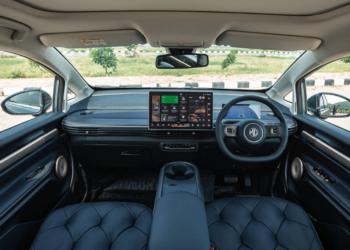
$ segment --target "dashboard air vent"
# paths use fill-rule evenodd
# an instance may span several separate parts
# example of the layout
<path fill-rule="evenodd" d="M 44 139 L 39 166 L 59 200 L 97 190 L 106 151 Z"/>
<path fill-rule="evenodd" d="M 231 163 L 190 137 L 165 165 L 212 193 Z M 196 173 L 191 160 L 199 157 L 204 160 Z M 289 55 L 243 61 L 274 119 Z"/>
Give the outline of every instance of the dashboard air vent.
<path fill-rule="evenodd" d="M 208 138 L 211 137 L 215 137 L 215 131 L 211 130 L 204 131 L 164 131 L 148 130 L 148 128 L 134 129 L 125 127 L 121 128 L 97 127 L 74 127 L 63 125 L 63 130 L 69 134 L 75 135 L 94 136 L 141 136 L 169 138 L 181 138 L 188 137 L 186 138 L 197 137 L 195 138 L 202 137 Z"/>

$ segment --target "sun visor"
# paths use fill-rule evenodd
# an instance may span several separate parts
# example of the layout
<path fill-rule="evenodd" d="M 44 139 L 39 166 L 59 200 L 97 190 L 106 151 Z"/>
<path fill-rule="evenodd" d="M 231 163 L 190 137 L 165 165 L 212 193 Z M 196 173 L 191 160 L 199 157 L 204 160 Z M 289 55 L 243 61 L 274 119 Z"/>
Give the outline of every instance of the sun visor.
<path fill-rule="evenodd" d="M 43 44 L 49 47 L 79 48 L 107 47 L 123 46 L 127 46 L 131 44 L 146 44 L 146 39 L 140 32 L 136 30 L 116 30 L 114 31 L 108 31 L 86 32 L 63 33 L 49 34 L 44 34 L 40 36 L 40 39 Z"/>
<path fill-rule="evenodd" d="M 216 41 L 216 45 L 229 45 L 233 47 L 244 48 L 256 49 L 277 50 L 289 51 L 306 50 L 314 50 L 318 48 L 321 44 L 322 40 L 318 38 L 307 37 L 291 36 L 270 34 L 256 33 L 240 32 L 232 31 L 228 31 L 222 34 Z"/>

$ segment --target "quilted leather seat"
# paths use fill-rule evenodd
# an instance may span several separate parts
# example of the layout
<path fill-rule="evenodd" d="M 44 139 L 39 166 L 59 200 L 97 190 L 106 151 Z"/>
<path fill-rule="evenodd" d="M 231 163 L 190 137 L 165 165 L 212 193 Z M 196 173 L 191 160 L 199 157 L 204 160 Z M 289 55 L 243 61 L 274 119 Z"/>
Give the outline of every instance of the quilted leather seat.
<path fill-rule="evenodd" d="M 207 218 L 211 243 L 216 250 L 282 250 L 319 250 L 323 249 L 318 237 L 311 222 L 305 212 L 296 204 L 276 198 L 266 197 L 236 197 L 232 198 L 226 198 L 213 201 L 206 206 Z"/>
<path fill-rule="evenodd" d="M 115 249 L 132 250 L 143 250 L 147 248 L 152 218 L 151 210 L 144 205 L 132 203 L 112 202 L 99 202 L 97 203 L 82 203 L 69 206 L 59 209 L 51 213 L 41 226 L 31 247 L 31 250 L 72 250 L 93 250 Z"/>

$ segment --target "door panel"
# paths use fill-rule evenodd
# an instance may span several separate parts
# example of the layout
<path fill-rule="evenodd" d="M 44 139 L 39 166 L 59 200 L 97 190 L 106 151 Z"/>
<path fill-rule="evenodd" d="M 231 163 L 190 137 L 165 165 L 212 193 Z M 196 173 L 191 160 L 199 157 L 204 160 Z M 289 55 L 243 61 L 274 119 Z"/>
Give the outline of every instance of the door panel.
<path fill-rule="evenodd" d="M 347 137 L 349 132 L 328 123 L 317 118 L 307 115 L 297 115 L 293 118 L 297 120 L 299 127 L 295 143 L 291 147 L 287 160 L 285 172 L 287 186 L 292 194 L 314 220 L 315 226 L 319 229 L 318 234 L 324 236 L 320 238 L 326 249 L 347 249 L 350 239 L 350 165 L 349 150 Z M 295 180 L 292 175 L 291 165 L 296 156 L 303 162 L 303 174 L 301 180 Z"/>
<path fill-rule="evenodd" d="M 18 140 L 8 144 L 6 148 L 12 148 L 12 153 L 4 156 L 3 151 L 9 152 L 9 150 L 2 151 L 0 157 L 0 201 L 0 246 L 6 249 L 28 249 L 42 221 L 51 211 L 57 207 L 80 201 L 81 194 L 80 183 L 76 182 L 77 174 L 72 164 L 71 153 L 67 143 L 62 135 L 62 130 L 58 127 L 62 116 L 59 114 L 54 122 L 50 121 L 46 123 L 42 123 L 40 128 L 33 130 L 28 126 L 27 133 Z M 61 180 L 57 177 L 55 171 L 57 157 L 63 156 L 66 158 L 68 165 L 66 177 Z M 37 136 L 40 132 L 49 128 L 55 128 Z M 28 138 L 32 138 L 29 143 L 22 145 L 21 142 L 26 141 L 28 142 Z M 33 172 L 39 169 L 38 173 L 34 175 Z M 34 120 L 27 123 L 36 122 Z"/>

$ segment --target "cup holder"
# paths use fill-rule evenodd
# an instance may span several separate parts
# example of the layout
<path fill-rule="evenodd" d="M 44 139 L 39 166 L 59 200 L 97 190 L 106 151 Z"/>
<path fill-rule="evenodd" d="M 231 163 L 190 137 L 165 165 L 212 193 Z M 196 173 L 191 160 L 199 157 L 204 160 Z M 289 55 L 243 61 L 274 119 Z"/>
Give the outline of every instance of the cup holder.
<path fill-rule="evenodd" d="M 192 171 L 192 169 L 185 165 L 177 165 L 170 167 L 167 171 L 166 169 L 165 176 L 168 178 L 174 180 L 186 180 L 190 179 L 194 177 L 194 171 Z"/>

